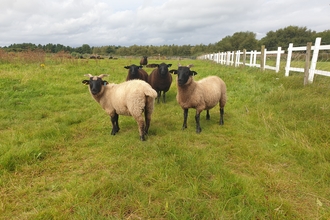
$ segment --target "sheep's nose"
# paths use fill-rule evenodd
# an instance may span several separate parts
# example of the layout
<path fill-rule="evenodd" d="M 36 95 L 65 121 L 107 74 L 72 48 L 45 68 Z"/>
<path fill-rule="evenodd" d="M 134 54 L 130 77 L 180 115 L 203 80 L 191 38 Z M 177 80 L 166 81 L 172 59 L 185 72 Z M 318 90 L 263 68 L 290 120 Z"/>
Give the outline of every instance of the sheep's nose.
<path fill-rule="evenodd" d="M 98 93 L 97 89 L 92 89 L 91 91 L 93 95 L 96 95 Z"/>
<path fill-rule="evenodd" d="M 179 85 L 183 85 L 183 80 L 182 79 L 178 79 L 178 83 Z"/>

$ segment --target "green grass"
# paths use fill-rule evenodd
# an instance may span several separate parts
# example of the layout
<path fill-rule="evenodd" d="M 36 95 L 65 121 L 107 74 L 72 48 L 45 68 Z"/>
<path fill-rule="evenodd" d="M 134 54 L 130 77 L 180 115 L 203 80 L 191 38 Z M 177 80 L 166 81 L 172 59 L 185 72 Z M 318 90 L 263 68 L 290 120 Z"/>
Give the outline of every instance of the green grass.
<path fill-rule="evenodd" d="M 81 83 L 86 73 L 97 75 L 104 73 L 110 74 L 105 80 L 118 83 L 124 81 L 127 73 L 123 66 L 139 62 L 135 59 L 101 60 L 55 60 L 48 56 L 43 67 L 37 62 L 0 63 L 1 108 L 0 113 L 0 219 L 330 219 L 330 132 L 330 78 L 315 75 L 314 84 L 303 86 L 303 74 L 291 74 L 286 78 L 283 71 L 277 74 L 273 71 L 262 72 L 256 68 L 234 68 L 205 61 L 187 60 L 167 60 L 175 68 L 179 62 L 184 65 L 193 63 L 197 80 L 208 75 L 218 75 L 227 83 L 228 101 L 225 109 L 224 126 L 218 126 L 219 115 L 218 107 L 211 110 L 211 121 L 205 121 L 205 111 L 201 117 L 202 134 L 195 134 L 194 109 L 189 110 L 188 128 L 182 132 L 183 112 L 175 100 L 176 88 L 175 82 L 167 94 L 167 103 L 156 104 L 147 141 L 140 141 L 136 122 L 131 117 L 119 116 L 121 130 L 116 136 L 110 136 L 111 126 L 109 117 L 91 97 L 86 86 Z M 156 59 L 149 63 L 159 63 Z"/>

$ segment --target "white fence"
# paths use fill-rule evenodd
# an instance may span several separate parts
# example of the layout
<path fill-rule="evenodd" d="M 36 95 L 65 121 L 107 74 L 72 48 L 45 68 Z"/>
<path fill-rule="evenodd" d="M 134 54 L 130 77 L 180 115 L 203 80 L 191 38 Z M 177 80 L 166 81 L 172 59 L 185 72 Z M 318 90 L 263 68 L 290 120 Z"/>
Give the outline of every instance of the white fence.
<path fill-rule="evenodd" d="M 256 67 L 263 69 L 261 70 L 267 69 L 274 70 L 279 73 L 280 68 L 281 54 L 284 54 L 284 50 L 282 50 L 280 46 L 276 51 L 269 51 L 265 48 L 258 52 L 256 50 L 248 52 L 246 50 L 242 51 L 234 51 L 222 52 L 210 54 L 203 55 L 197 58 L 202 59 L 212 60 L 220 64 L 225 65 L 231 65 L 236 67 L 241 65 L 245 66 Z M 330 45 L 321 45 L 321 38 L 316 38 L 314 46 L 311 47 L 311 50 L 313 50 L 313 54 L 312 58 L 311 65 L 304 68 L 294 67 L 291 66 L 292 52 L 295 51 L 305 51 L 307 55 L 307 46 L 301 47 L 293 47 L 292 43 L 289 44 L 286 64 L 285 67 L 285 76 L 289 76 L 289 71 L 304 72 L 308 71 L 308 82 L 313 82 L 314 76 L 316 74 L 326 76 L 330 76 L 330 71 L 318 70 L 316 69 L 319 51 L 322 50 L 330 50 Z M 276 55 L 276 59 L 275 66 L 266 65 L 267 55 Z M 257 56 L 260 56 L 260 63 L 257 63 Z M 248 62 L 245 58 L 249 57 Z"/>
<path fill-rule="evenodd" d="M 311 50 L 313 50 L 313 54 L 311 64 L 309 70 L 309 74 L 308 81 L 313 83 L 314 75 L 317 74 L 326 76 L 330 76 L 330 72 L 328 71 L 318 70 L 316 69 L 319 51 L 322 50 L 330 50 L 330 45 L 321 45 L 321 38 L 316 38 L 314 46 L 311 47 Z M 290 67 L 291 63 L 292 53 L 294 51 L 305 51 L 307 50 L 307 46 L 301 47 L 293 47 L 292 43 L 289 44 L 287 60 L 285 70 L 285 76 L 289 76 L 290 69 L 292 71 L 300 72 L 304 72 L 305 70 L 304 68 Z"/>

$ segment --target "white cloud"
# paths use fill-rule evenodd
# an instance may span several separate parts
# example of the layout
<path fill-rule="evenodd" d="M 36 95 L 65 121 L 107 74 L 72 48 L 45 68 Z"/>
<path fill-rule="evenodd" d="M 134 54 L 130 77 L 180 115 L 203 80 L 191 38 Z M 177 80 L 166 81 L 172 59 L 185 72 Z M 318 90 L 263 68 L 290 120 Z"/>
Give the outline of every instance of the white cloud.
<path fill-rule="evenodd" d="M 241 31 L 250 31 L 256 33 L 258 38 L 263 37 L 268 31 L 280 29 L 291 25 L 295 25 L 317 31 L 323 31 L 329 29 L 330 13 L 330 6 L 328 1 L 324 0 L 315 1 L 305 0 L 255 0 L 251 1 L 231 0 L 206 0 L 202 1 L 180 0 L 123 0 L 117 1 L 95 0 L 32 0 L 28 1 L 22 0 L 2 0 L 0 11 L 0 46 L 7 46 L 14 43 L 21 43 L 25 42 L 38 44 L 57 43 L 70 46 L 80 46 L 85 43 L 92 46 L 107 45 L 116 45 L 127 46 L 135 44 L 139 45 L 190 44 L 190 45 L 215 43 L 225 37 Z"/>

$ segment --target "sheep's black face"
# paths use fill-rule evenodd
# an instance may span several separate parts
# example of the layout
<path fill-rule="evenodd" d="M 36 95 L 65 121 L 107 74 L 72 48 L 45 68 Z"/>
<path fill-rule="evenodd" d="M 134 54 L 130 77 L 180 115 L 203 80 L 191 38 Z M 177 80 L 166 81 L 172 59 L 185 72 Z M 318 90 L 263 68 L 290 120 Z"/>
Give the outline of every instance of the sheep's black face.
<path fill-rule="evenodd" d="M 160 76 L 165 77 L 168 73 L 169 72 L 168 67 L 169 67 L 173 64 L 168 64 L 162 63 L 158 65 L 158 68 Z"/>
<path fill-rule="evenodd" d="M 140 68 L 140 66 L 137 66 L 133 64 L 134 65 L 129 66 L 125 66 L 126 69 L 129 69 L 129 74 L 130 74 L 132 78 L 138 77 L 138 72 Z"/>
<path fill-rule="evenodd" d="M 102 87 L 103 83 L 103 80 L 101 78 L 97 77 L 91 77 L 89 81 L 90 90 L 93 95 L 96 95 L 101 92 Z"/>
<path fill-rule="evenodd" d="M 188 80 L 191 75 L 193 75 L 189 68 L 183 66 L 178 68 L 177 72 L 178 78 L 177 76 L 178 85 L 181 86 L 185 84 Z"/>

